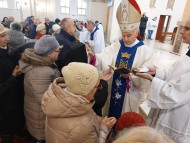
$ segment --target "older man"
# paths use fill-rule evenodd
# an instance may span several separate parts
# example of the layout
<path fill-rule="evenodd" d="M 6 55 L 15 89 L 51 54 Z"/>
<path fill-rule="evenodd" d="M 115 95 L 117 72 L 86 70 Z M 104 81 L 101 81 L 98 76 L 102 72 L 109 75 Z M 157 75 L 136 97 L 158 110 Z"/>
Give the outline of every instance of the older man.
<path fill-rule="evenodd" d="M 79 42 L 74 36 L 75 30 L 76 32 L 76 27 L 74 23 L 74 20 L 70 18 L 64 18 L 61 22 L 61 30 L 60 32 L 56 37 L 57 40 L 61 46 L 64 46 L 64 48 L 62 48 L 60 53 L 59 54 L 58 59 L 56 63 L 57 64 L 59 69 L 61 69 L 63 67 L 66 54 L 67 51 L 71 49 L 73 45 Z"/>
<path fill-rule="evenodd" d="M 87 30 L 88 30 L 86 42 L 88 43 L 90 47 L 93 51 L 94 53 L 99 54 L 97 53 L 102 53 L 105 47 L 105 43 L 104 38 L 102 32 L 95 24 L 92 20 L 88 20 L 87 23 Z"/>
<path fill-rule="evenodd" d="M 148 100 L 149 106 L 152 108 L 148 117 L 148 124 L 153 127 L 160 131 L 169 136 L 177 143 L 188 143 L 190 140 L 190 109 L 190 84 L 189 86 L 190 80 L 190 65 L 189 67 L 190 59 L 190 48 L 186 54 L 187 55 L 180 56 L 178 60 L 171 68 L 165 69 L 161 69 L 149 68 L 149 73 L 137 73 L 136 75 L 152 81 L 151 83 L 149 95 Z M 181 32 L 182 37 L 184 43 L 190 44 L 190 18 L 188 18 Z M 155 77 L 151 76 L 155 74 Z"/>
<path fill-rule="evenodd" d="M 46 28 L 46 34 L 49 34 L 49 31 L 51 27 L 49 23 L 50 21 L 48 17 L 45 17 L 44 21 L 46 22 L 44 23 Z"/>
<path fill-rule="evenodd" d="M 112 67 L 126 68 L 130 70 L 134 68 L 140 68 L 149 65 L 150 60 L 152 56 L 152 49 L 146 46 L 145 46 L 143 42 L 136 39 L 138 32 L 139 23 L 140 17 L 140 10 L 136 2 L 132 0 L 123 0 L 120 5 L 117 12 L 117 17 L 122 33 L 122 39 L 105 48 L 104 53 L 96 55 L 96 64 L 98 69 L 104 72 L 109 70 L 109 65 L 114 66 Z M 147 90 L 149 83 L 149 81 L 137 77 L 132 74 L 122 74 L 114 70 L 113 76 L 113 80 L 109 83 L 111 91 L 111 96 L 109 96 L 108 101 L 104 109 L 104 115 L 108 114 L 108 108 L 109 110 L 109 116 L 113 116 L 119 119 L 121 113 L 129 111 L 138 112 L 139 104 L 146 99 L 147 94 Z M 127 19 L 132 16 L 134 18 Z M 108 105 L 110 101 L 110 106 Z M 124 13 L 127 12 L 128 14 Z"/>

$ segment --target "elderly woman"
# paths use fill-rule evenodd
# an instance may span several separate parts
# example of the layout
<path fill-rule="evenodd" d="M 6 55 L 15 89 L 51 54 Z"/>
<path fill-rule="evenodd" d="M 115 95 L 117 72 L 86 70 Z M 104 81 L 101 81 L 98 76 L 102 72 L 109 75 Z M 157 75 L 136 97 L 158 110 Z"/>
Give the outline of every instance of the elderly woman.
<path fill-rule="evenodd" d="M 45 116 L 42 111 L 41 106 L 41 100 L 48 87 L 53 81 L 54 79 L 60 75 L 58 70 L 55 64 L 54 63 L 57 59 L 59 51 L 59 45 L 57 41 L 54 37 L 49 35 L 45 35 L 40 38 L 40 40 L 38 40 L 34 46 L 34 49 L 26 49 L 20 60 L 20 68 L 23 73 L 25 73 L 24 84 L 25 93 L 24 102 L 24 110 L 26 121 L 27 128 L 30 134 L 35 138 L 36 142 L 37 143 L 44 143 L 45 137 Z"/>
<path fill-rule="evenodd" d="M 46 35 L 46 29 L 45 24 L 41 23 L 42 24 L 37 25 L 36 30 L 37 34 L 35 38 L 37 40 L 38 40 L 44 35 Z"/>
<path fill-rule="evenodd" d="M 63 78 L 57 78 L 50 86 L 48 90 L 45 94 L 42 100 L 42 108 L 44 112 L 47 116 L 46 127 L 46 142 L 49 143 L 104 143 L 106 138 L 109 131 L 117 120 L 113 117 L 105 117 L 101 120 L 92 109 L 94 102 L 94 95 L 96 91 L 99 87 L 98 86 L 100 81 L 99 74 L 97 70 L 94 66 L 84 63 L 71 62 L 68 66 L 63 67 L 62 70 Z"/>

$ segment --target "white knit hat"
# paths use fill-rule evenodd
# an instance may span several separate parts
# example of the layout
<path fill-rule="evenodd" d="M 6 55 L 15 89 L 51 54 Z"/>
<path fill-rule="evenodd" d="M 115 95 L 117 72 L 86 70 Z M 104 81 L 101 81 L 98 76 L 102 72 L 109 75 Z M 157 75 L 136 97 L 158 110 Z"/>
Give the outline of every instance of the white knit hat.
<path fill-rule="evenodd" d="M 52 27 L 52 28 L 54 32 L 62 28 L 57 24 L 54 24 Z"/>
<path fill-rule="evenodd" d="M 37 24 L 36 31 L 38 32 L 46 28 L 45 26 L 46 25 L 42 23 L 38 25 Z"/>
<path fill-rule="evenodd" d="M 68 91 L 77 95 L 86 95 L 94 88 L 97 83 L 99 79 L 99 74 L 96 68 L 93 66 L 89 64 L 77 62 L 73 62 L 68 65 L 63 67 L 62 70 L 62 74 L 64 78 L 67 88 Z"/>
<path fill-rule="evenodd" d="M 136 0 L 122 0 L 118 8 L 117 13 L 117 18 L 120 28 L 122 32 L 134 31 L 134 30 L 139 28 L 140 21 L 141 15 L 141 11 L 137 3 L 136 4 Z"/>

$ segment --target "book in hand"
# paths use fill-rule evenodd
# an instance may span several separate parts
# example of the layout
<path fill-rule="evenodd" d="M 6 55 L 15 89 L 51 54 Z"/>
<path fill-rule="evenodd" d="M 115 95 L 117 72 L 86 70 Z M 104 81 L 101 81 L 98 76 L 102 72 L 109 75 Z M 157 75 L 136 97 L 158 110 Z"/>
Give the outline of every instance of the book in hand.
<path fill-rule="evenodd" d="M 111 70 L 118 72 L 121 74 L 128 74 L 132 72 L 132 71 L 126 68 L 127 67 L 122 67 L 114 68 L 113 66 L 109 65 L 107 66 L 109 66 Z"/>

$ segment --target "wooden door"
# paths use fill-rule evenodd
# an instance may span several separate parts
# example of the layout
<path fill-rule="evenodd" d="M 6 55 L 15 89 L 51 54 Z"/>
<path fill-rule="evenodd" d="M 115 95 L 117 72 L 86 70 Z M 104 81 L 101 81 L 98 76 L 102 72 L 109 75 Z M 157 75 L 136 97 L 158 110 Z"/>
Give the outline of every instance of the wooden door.
<path fill-rule="evenodd" d="M 164 25 L 166 15 L 160 15 L 159 23 L 158 24 L 156 36 L 156 40 L 160 40 L 162 32 Z"/>

